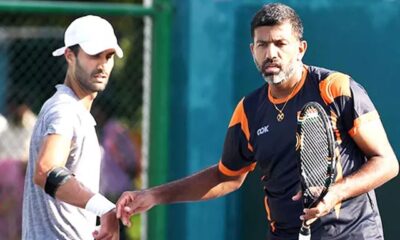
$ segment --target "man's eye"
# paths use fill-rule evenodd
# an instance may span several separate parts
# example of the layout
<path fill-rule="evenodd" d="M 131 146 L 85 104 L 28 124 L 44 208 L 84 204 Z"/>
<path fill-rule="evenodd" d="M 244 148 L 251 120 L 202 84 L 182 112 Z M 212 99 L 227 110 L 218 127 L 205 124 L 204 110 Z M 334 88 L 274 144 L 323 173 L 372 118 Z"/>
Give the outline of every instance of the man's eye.
<path fill-rule="evenodd" d="M 277 42 L 276 45 L 280 47 L 286 46 L 288 44 L 285 42 Z"/>

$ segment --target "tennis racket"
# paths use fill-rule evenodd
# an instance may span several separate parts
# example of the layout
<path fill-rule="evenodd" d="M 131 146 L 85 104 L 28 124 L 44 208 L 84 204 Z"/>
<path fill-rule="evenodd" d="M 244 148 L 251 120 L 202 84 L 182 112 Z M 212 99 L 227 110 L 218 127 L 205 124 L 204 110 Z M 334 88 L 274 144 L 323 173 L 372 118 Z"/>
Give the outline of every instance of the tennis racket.
<path fill-rule="evenodd" d="M 302 108 L 298 117 L 297 134 L 299 144 L 297 148 L 301 184 L 303 192 L 304 206 L 307 208 L 315 207 L 324 197 L 333 181 L 333 177 L 335 170 L 336 155 L 335 154 L 335 142 L 331 123 L 323 107 L 318 102 L 309 102 Z M 311 231 L 310 226 L 303 221 L 299 234 L 299 240 L 307 240 L 311 239 Z"/>

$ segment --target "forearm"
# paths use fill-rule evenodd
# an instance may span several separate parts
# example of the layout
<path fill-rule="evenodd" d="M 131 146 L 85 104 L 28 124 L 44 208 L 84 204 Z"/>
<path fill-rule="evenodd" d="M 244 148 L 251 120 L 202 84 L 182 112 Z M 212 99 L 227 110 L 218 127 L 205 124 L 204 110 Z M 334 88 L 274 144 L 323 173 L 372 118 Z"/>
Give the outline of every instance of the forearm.
<path fill-rule="evenodd" d="M 41 168 L 39 164 L 36 168 L 36 173 L 34 177 L 34 183 L 40 187 L 50 196 L 62 201 L 81 208 L 84 208 L 89 199 L 95 194 L 78 181 L 70 170 L 64 167 L 56 167 L 49 169 L 51 167 Z"/>
<path fill-rule="evenodd" d="M 93 192 L 83 184 L 76 178 L 71 170 L 65 167 L 70 151 L 71 140 L 62 136 L 62 135 L 53 134 L 45 137 L 43 141 L 35 168 L 35 173 L 33 177 L 34 183 L 45 191 L 45 193 L 52 197 L 64 202 L 86 210 L 100 216 L 108 212 L 115 207 L 115 205 L 99 194 Z"/>
<path fill-rule="evenodd" d="M 82 184 L 74 177 L 72 177 L 64 184 L 59 187 L 57 191 L 55 196 L 57 199 L 67 203 L 81 208 L 85 208 L 86 205 L 90 198 L 95 194 Z"/>
<path fill-rule="evenodd" d="M 339 180 L 332 186 L 331 191 L 336 193 L 338 198 L 338 202 L 357 196 L 370 191 L 382 185 L 394 177 L 398 174 L 398 163 L 394 153 L 386 156 L 380 156 L 372 157 L 356 172 L 344 178 Z"/>
<path fill-rule="evenodd" d="M 301 218 L 307 220 L 311 220 L 325 215 L 338 204 L 350 198 L 355 197 L 368 192 L 380 186 L 397 175 L 399 170 L 399 163 L 388 141 L 382 125 L 379 120 L 368 124 L 363 125 L 357 129 L 357 134 L 353 136 L 353 139 L 359 148 L 367 158 L 367 160 L 360 169 L 345 177 L 336 181 L 330 189 L 324 198 L 316 207 L 309 209 L 305 209 Z"/>
<path fill-rule="evenodd" d="M 110 201 L 99 193 L 94 193 L 78 181 L 73 176 L 64 184 L 59 187 L 56 192 L 55 197 L 59 200 L 68 203 L 77 207 L 82 208 L 96 215 L 97 216 L 101 217 L 105 215 L 115 208 L 115 204 Z"/>
<path fill-rule="evenodd" d="M 179 202 L 196 201 L 216 198 L 227 194 L 239 188 L 243 182 L 245 175 L 238 177 L 230 177 L 222 175 L 219 171 L 217 164 L 211 167 L 188 177 L 175 181 L 159 186 L 150 189 L 156 200 L 156 204 L 165 204 Z"/>

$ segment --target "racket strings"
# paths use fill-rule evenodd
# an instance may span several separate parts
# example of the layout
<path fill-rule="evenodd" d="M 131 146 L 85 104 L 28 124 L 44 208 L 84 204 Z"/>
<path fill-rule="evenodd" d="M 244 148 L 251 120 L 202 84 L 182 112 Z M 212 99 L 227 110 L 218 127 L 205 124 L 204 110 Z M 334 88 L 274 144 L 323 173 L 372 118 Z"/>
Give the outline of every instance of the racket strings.
<path fill-rule="evenodd" d="M 315 206 L 325 195 L 332 181 L 332 176 L 333 172 L 332 167 L 334 163 L 334 156 L 333 152 L 334 142 L 332 129 L 329 123 L 329 119 L 323 107 L 318 102 L 308 102 L 302 109 L 298 121 L 299 146 L 298 152 L 300 153 L 299 158 L 299 162 L 304 201 L 304 206 L 308 208 Z M 304 220 L 299 233 L 299 239 L 311 239 L 311 234 L 310 225 Z"/>
<path fill-rule="evenodd" d="M 316 199 L 325 188 L 325 181 L 327 177 L 327 169 L 329 164 L 327 159 L 329 155 L 327 135 L 324 123 L 318 115 L 313 112 L 310 117 L 306 118 L 302 124 L 302 129 L 301 160 L 302 158 L 301 165 L 302 171 L 306 186 L 305 190 L 308 196 Z M 322 158 L 326 161 L 321 161 Z"/>

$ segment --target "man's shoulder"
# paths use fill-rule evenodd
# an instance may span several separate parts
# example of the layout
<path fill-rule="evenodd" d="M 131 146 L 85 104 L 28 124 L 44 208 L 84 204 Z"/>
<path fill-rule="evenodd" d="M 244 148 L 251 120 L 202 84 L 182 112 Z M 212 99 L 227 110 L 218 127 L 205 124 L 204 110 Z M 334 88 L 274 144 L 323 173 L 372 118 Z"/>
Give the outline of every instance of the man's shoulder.
<path fill-rule="evenodd" d="M 346 74 L 341 72 L 319 67 L 309 67 L 310 74 L 309 79 L 317 82 L 320 92 L 321 96 L 325 102 L 329 103 L 333 102 L 335 98 L 340 97 L 351 97 L 351 91 L 350 87 L 352 80 L 350 76 Z"/>
<path fill-rule="evenodd" d="M 247 101 L 253 99 L 259 99 L 267 96 L 268 86 L 265 82 L 263 85 L 259 87 L 247 94 L 244 98 Z"/>
<path fill-rule="evenodd" d="M 76 106 L 78 102 L 77 100 L 68 94 L 60 92 L 56 92 L 53 96 L 46 100 L 42 107 L 41 112 L 56 111 L 73 111 L 77 109 Z"/>
<path fill-rule="evenodd" d="M 42 106 L 40 111 L 38 115 L 37 121 L 46 124 L 63 119 L 68 122 L 68 120 L 71 124 L 75 118 L 79 115 L 77 111 L 77 108 L 70 99 L 64 98 L 59 98 L 58 96 L 54 95 L 51 98 L 47 99 L 47 100 Z"/>
<path fill-rule="evenodd" d="M 322 67 L 314 66 L 309 66 L 308 69 L 309 74 L 311 78 L 317 79 L 320 81 L 325 79 L 330 75 L 336 71 Z"/>
<path fill-rule="evenodd" d="M 261 86 L 243 97 L 238 105 L 242 105 L 243 110 L 245 114 L 245 115 L 249 117 L 254 115 L 254 114 L 262 103 L 264 102 L 267 97 L 267 95 L 268 87 L 266 83 Z"/>
<path fill-rule="evenodd" d="M 335 70 L 333 70 L 322 67 L 314 66 L 308 66 L 309 77 L 316 80 L 320 81 L 338 79 L 346 79 L 350 78 L 348 74 Z"/>

